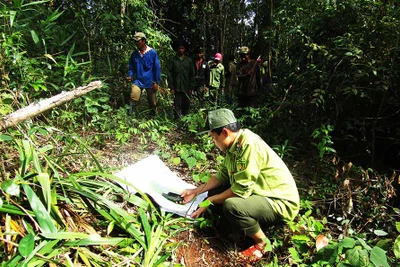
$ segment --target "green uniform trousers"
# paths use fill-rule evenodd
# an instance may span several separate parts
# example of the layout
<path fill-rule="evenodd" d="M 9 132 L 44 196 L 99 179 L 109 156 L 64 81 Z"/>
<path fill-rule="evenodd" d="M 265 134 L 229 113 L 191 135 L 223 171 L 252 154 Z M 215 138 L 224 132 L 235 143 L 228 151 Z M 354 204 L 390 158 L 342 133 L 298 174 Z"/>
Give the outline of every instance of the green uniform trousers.
<path fill-rule="evenodd" d="M 283 223 L 281 215 L 276 212 L 268 201 L 266 197 L 256 195 L 252 195 L 245 199 L 238 197 L 229 198 L 221 205 L 215 205 L 211 211 L 223 216 L 235 230 L 239 230 L 246 236 L 250 236 L 256 234 L 262 227 L 266 227 Z M 222 186 L 209 191 L 208 195 L 211 196 L 222 192 L 230 187 Z"/>

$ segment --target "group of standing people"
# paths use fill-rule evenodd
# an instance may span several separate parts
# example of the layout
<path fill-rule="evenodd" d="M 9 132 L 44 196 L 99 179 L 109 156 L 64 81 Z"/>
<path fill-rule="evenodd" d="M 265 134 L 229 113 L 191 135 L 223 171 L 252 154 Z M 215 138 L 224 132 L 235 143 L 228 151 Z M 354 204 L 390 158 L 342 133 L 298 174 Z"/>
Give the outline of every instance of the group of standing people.
<path fill-rule="evenodd" d="M 251 58 L 249 48 L 245 46 L 241 47 L 239 52 L 240 60 L 236 65 L 234 55 L 229 56 L 226 69 L 222 62 L 222 53 L 216 53 L 211 61 L 206 60 L 204 53 L 200 48 L 195 51 L 193 60 L 186 55 L 187 44 L 184 40 L 176 42 L 174 46 L 176 54 L 169 62 L 166 70 L 168 85 L 172 94 L 174 95 L 174 109 L 175 117 L 178 118 L 188 114 L 192 96 L 196 96 L 201 106 L 208 100 L 216 106 L 221 106 L 224 98 L 227 104 L 233 104 L 233 95 L 236 95 L 238 100 L 238 107 L 247 107 L 256 106 L 258 93 L 261 88 L 261 75 L 259 62 Z M 130 105 L 130 114 L 136 111 L 136 107 L 143 89 L 145 89 L 147 94 L 147 100 L 153 116 L 157 113 L 156 104 L 156 94 L 161 77 L 161 70 L 160 63 L 157 52 L 147 44 L 146 37 L 143 32 L 136 32 L 133 38 L 136 44 L 137 49 L 133 51 L 129 60 L 129 67 L 127 80 L 132 83 L 129 105 Z"/>
<path fill-rule="evenodd" d="M 257 262 L 264 257 L 267 241 L 263 228 L 275 225 L 282 225 L 286 220 L 291 221 L 297 216 L 300 208 L 299 195 L 295 181 L 286 165 L 270 146 L 263 141 L 260 136 L 247 129 L 242 129 L 233 112 L 228 109 L 220 108 L 208 112 L 205 130 L 219 149 L 225 153 L 224 161 L 220 164 L 218 172 L 214 175 L 204 184 L 192 189 L 186 189 L 180 194 L 183 199 L 183 204 L 191 202 L 195 197 L 204 192 L 208 192 L 207 200 L 213 204 L 211 208 L 214 216 L 220 216 L 225 219 L 227 226 L 241 235 L 248 237 L 252 240 L 252 245 L 238 254 L 249 263 Z M 174 104 L 175 113 L 177 117 L 187 114 L 190 106 L 190 96 L 193 90 L 202 100 L 205 92 L 209 92 L 210 97 L 217 101 L 221 99 L 222 89 L 230 96 L 238 85 L 237 94 L 240 107 L 255 106 L 257 101 L 257 91 L 261 85 L 260 69 L 258 60 L 251 59 L 249 47 L 240 47 L 240 61 L 237 65 L 231 57 L 226 72 L 222 62 L 222 54 L 216 53 L 212 62 L 205 62 L 204 53 L 200 50 L 196 51 L 194 61 L 185 55 L 186 49 L 185 43 L 179 43 L 176 47 L 176 56 L 169 62 L 168 71 L 168 78 L 169 86 L 175 97 Z M 146 36 L 141 32 L 134 34 L 137 50 L 133 52 L 129 62 L 128 80 L 132 81 L 131 94 L 131 105 L 133 109 L 140 96 L 142 89 L 146 89 L 148 102 L 154 113 L 156 108 L 155 96 L 160 79 L 160 65 L 157 53 L 146 44 Z M 205 213 L 206 207 L 200 207 L 191 214 L 191 218 L 197 218 Z"/>

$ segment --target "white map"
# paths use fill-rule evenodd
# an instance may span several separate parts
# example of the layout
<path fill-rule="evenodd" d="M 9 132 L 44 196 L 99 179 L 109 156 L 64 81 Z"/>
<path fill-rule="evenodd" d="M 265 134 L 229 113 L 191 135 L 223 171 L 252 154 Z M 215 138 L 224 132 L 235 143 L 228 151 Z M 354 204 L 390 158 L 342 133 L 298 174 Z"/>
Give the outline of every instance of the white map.
<path fill-rule="evenodd" d="M 162 193 L 175 192 L 173 193 L 181 194 L 186 189 L 194 188 L 195 186 L 188 183 L 179 178 L 176 174 L 171 171 L 157 155 L 152 155 L 129 166 L 114 174 L 123 179 L 133 186 L 128 186 L 125 184 L 120 183 L 120 185 L 130 193 L 136 193 L 138 190 L 151 196 L 156 203 L 165 211 L 174 213 L 183 217 L 189 217 L 196 210 L 198 206 L 207 196 L 207 191 L 199 195 L 191 202 L 184 205 L 177 204 L 169 200 L 162 196 Z"/>

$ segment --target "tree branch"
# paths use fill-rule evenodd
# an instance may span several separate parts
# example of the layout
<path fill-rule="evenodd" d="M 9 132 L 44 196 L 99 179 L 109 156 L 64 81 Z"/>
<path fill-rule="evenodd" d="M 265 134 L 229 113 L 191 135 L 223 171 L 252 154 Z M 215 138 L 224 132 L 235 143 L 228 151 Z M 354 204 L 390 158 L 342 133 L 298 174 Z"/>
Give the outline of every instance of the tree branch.
<path fill-rule="evenodd" d="M 47 99 L 41 101 L 37 103 L 33 103 L 6 116 L 0 120 L 0 131 L 16 125 L 21 122 L 53 108 L 73 99 L 77 98 L 97 88 L 101 88 L 103 84 L 99 81 L 95 81 L 86 86 L 82 86 L 75 89 L 71 91 L 61 93 L 57 95 Z"/>

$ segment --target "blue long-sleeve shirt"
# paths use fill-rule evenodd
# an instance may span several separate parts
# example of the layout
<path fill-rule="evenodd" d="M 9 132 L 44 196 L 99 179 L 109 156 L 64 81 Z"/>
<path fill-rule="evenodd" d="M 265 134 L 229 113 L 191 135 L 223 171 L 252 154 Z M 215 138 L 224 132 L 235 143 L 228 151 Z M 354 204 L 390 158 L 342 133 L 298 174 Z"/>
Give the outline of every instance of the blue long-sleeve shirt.
<path fill-rule="evenodd" d="M 159 84 L 161 75 L 161 71 L 160 64 L 157 52 L 152 48 L 147 46 L 146 50 L 142 55 L 137 49 L 133 52 L 129 60 L 129 65 L 128 76 L 132 77 L 132 83 L 136 84 L 139 88 L 152 88 L 154 82 L 155 83 Z"/>

